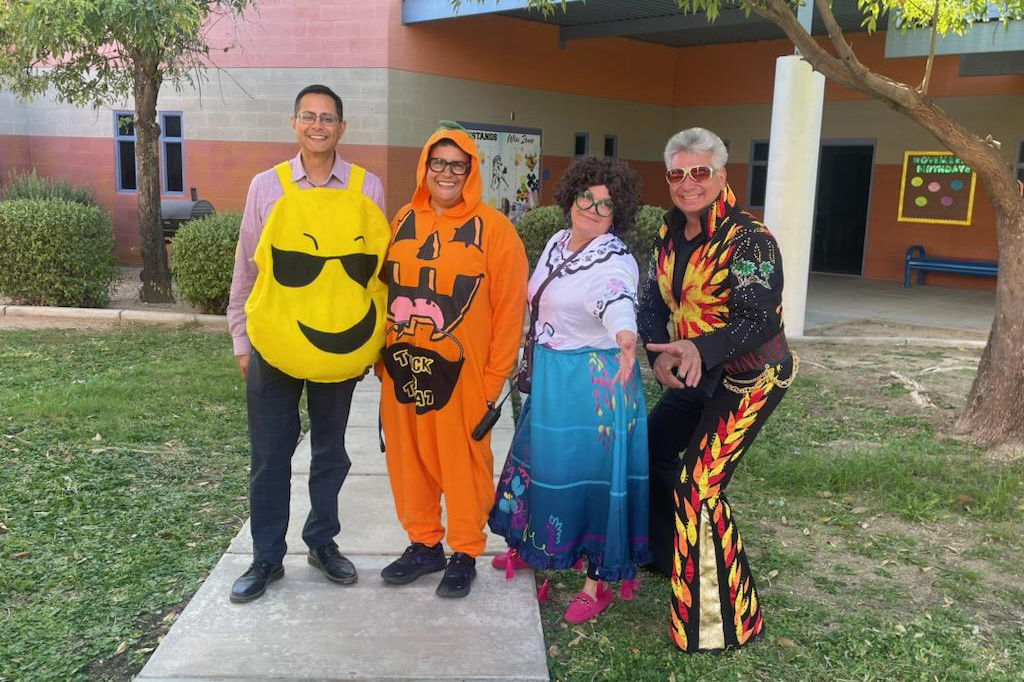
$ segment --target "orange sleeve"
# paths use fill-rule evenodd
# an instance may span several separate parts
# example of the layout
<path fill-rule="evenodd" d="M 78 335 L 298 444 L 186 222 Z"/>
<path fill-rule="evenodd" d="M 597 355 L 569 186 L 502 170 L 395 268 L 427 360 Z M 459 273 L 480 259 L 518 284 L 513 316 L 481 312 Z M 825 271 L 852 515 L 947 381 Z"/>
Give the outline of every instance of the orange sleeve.
<path fill-rule="evenodd" d="M 526 300 L 528 265 L 524 247 L 513 226 L 502 216 L 490 230 L 494 235 L 493 241 L 488 245 L 487 260 L 487 274 L 491 307 L 491 341 L 487 364 L 484 370 L 484 385 L 485 398 L 490 401 L 496 401 L 514 365 L 520 344 Z"/>

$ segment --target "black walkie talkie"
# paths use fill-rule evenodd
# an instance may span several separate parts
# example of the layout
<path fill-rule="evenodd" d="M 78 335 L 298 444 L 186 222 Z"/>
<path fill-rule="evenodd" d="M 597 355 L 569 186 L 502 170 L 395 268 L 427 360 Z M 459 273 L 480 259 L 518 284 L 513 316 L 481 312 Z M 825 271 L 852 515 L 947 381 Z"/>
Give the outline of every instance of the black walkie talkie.
<path fill-rule="evenodd" d="M 479 441 L 483 439 L 496 423 L 501 414 L 501 409 L 503 404 L 511 394 L 511 386 L 509 389 L 499 401 L 489 407 L 480 421 L 474 429 L 471 436 L 474 440 Z M 513 374 L 514 377 L 520 368 L 518 366 Z"/>

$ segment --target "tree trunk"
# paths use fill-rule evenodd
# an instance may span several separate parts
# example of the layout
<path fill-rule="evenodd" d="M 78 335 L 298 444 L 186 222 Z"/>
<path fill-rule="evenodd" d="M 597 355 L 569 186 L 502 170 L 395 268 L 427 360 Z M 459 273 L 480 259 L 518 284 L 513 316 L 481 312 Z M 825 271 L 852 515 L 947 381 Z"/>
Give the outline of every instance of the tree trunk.
<path fill-rule="evenodd" d="M 997 178 L 998 182 L 987 181 L 981 170 L 976 169 L 995 207 L 997 236 L 999 251 L 995 317 L 988 341 L 966 404 L 956 424 L 957 429 L 979 439 L 991 442 L 1024 442 L 1024 344 L 1024 216 L 1024 200 L 1018 195 L 1016 187 L 1004 177 Z"/>
<path fill-rule="evenodd" d="M 143 265 L 140 277 L 142 284 L 139 297 L 146 302 L 173 302 L 170 271 L 162 233 L 160 205 L 160 176 L 158 160 L 159 127 L 157 121 L 157 100 L 162 79 L 158 59 L 135 54 L 133 61 L 133 87 L 135 102 L 135 153 L 138 183 L 139 227 Z"/>

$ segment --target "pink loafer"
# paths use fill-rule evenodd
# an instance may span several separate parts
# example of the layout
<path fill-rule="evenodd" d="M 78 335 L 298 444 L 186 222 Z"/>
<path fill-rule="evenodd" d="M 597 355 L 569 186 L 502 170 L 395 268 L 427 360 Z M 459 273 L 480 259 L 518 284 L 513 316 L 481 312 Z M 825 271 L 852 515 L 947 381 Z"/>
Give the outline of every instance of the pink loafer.
<path fill-rule="evenodd" d="M 529 565 L 518 555 L 517 551 L 510 548 L 507 552 L 497 555 L 492 558 L 491 564 L 494 569 L 506 571 L 506 580 L 510 580 L 514 577 L 516 569 L 522 569 L 529 568 Z"/>
<path fill-rule="evenodd" d="M 582 623 L 595 617 L 608 606 L 614 600 L 614 592 L 609 589 L 602 590 L 598 589 L 597 599 L 592 598 L 582 591 L 576 594 L 566 610 L 564 620 L 570 624 Z"/>

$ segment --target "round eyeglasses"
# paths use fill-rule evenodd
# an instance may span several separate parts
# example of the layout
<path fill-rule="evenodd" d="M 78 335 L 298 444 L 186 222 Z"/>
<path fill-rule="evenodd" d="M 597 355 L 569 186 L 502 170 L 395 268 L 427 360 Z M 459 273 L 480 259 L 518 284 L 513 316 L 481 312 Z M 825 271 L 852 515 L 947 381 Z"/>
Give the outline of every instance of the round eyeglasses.
<path fill-rule="evenodd" d="M 438 173 L 444 172 L 446 168 L 450 169 L 452 174 L 457 175 L 464 175 L 469 172 L 470 162 L 458 160 L 451 161 L 437 157 L 430 157 L 427 162 L 427 166 L 432 171 Z"/>
<path fill-rule="evenodd" d="M 587 190 L 577 195 L 575 203 L 579 209 L 584 211 L 594 207 L 598 216 L 603 217 L 608 217 L 614 214 L 615 207 L 614 203 L 610 198 L 606 198 L 596 201 L 590 191 Z"/>

